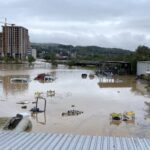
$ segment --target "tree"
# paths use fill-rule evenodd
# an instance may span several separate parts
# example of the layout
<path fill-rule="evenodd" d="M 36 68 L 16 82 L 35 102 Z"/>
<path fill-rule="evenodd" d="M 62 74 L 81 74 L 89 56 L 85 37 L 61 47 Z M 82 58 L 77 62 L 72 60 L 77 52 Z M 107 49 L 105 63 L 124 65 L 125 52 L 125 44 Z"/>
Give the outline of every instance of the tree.
<path fill-rule="evenodd" d="M 150 48 L 145 46 L 138 46 L 138 48 L 136 50 L 136 55 L 137 61 L 146 61 L 150 60 Z"/>
<path fill-rule="evenodd" d="M 31 63 L 35 61 L 34 57 L 31 55 L 29 55 L 28 58 L 29 65 L 33 64 Z"/>

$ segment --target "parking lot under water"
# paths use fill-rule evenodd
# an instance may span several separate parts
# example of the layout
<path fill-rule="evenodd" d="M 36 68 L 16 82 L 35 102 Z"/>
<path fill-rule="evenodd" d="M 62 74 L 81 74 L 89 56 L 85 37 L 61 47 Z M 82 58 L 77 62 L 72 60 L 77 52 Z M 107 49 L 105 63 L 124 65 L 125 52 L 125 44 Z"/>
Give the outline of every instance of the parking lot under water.
<path fill-rule="evenodd" d="M 34 66 L 30 67 L 26 64 L 22 65 L 12 65 L 0 64 L 0 118 L 8 117 L 12 117 L 21 112 L 26 112 L 31 113 L 30 109 L 36 105 L 31 102 L 35 101 L 35 97 L 34 93 L 38 91 L 43 93 L 42 96 L 46 98 L 47 104 L 45 113 L 31 114 L 32 130 L 29 132 L 41 132 L 64 133 L 82 134 L 91 135 L 102 135 L 117 136 L 150 137 L 150 96 L 145 87 L 147 85 L 143 81 L 135 80 L 135 76 L 117 76 L 113 79 L 101 76 L 97 77 L 96 75 L 92 77 L 88 75 L 95 74 L 94 70 L 85 69 L 78 67 L 74 67 L 70 68 L 64 65 L 59 65 L 54 67 L 47 63 L 36 62 Z M 110 114 L 114 112 L 118 113 L 122 113 L 126 111 L 135 111 L 135 121 L 125 122 L 127 121 L 113 122 L 110 118 Z M 52 75 L 56 78 L 53 82 L 41 82 L 33 79 L 40 73 L 48 73 Z M 62 116 L 62 113 L 72 109 L 82 111 L 84 112 L 82 114 L 73 116 Z M 11 79 L 15 77 L 24 77 L 29 79 L 29 83 L 10 83 Z M 22 110 L 22 105 L 16 104 L 21 101 L 28 101 L 27 108 Z M 55 91 L 55 96 L 47 96 L 46 92 L 50 90 Z M 41 100 L 38 107 L 43 110 L 43 101 Z M 81 78 L 83 73 L 87 74 L 87 78 Z"/>

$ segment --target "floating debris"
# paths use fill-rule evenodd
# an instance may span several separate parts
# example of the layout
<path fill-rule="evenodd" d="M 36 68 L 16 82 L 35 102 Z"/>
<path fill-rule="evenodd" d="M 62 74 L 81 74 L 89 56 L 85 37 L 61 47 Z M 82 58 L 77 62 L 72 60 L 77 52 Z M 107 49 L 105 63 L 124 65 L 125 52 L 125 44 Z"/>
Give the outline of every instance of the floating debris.
<path fill-rule="evenodd" d="M 31 109 L 30 111 L 32 111 L 34 113 L 45 112 L 46 110 L 46 99 L 42 97 L 37 97 L 36 103 L 35 101 L 36 106 Z M 44 101 L 44 110 L 40 110 L 38 107 L 38 105 L 39 99 Z"/>
<path fill-rule="evenodd" d="M 122 114 L 120 113 L 114 113 L 110 114 L 112 120 L 122 120 Z"/>
<path fill-rule="evenodd" d="M 30 102 L 26 100 L 24 101 L 17 102 L 17 104 L 23 104 L 21 105 L 27 104 Z"/>
<path fill-rule="evenodd" d="M 63 116 L 72 116 L 79 115 L 83 113 L 82 111 L 74 110 L 68 110 L 67 112 L 63 112 L 62 115 Z"/>
<path fill-rule="evenodd" d="M 38 92 L 38 91 L 34 93 L 35 98 L 40 97 L 42 96 L 43 92 Z"/>
<path fill-rule="evenodd" d="M 110 124 L 119 125 L 123 122 L 121 121 L 124 121 L 128 124 L 135 124 L 135 113 L 132 111 L 128 112 L 124 112 L 123 114 L 121 113 L 114 113 L 110 114 L 111 118 Z"/>
<path fill-rule="evenodd" d="M 128 112 L 124 112 L 123 115 L 123 121 L 130 121 L 135 120 L 135 113 L 132 111 Z"/>
<path fill-rule="evenodd" d="M 55 96 L 55 91 L 50 90 L 48 91 L 47 92 L 47 97 L 48 97 L 51 96 L 49 97 Z"/>
<path fill-rule="evenodd" d="M 20 108 L 25 109 L 27 108 L 27 106 L 23 106 Z"/>
<path fill-rule="evenodd" d="M 45 111 L 43 110 L 38 109 L 40 108 L 34 107 L 29 111 L 32 111 L 34 113 L 40 113 Z"/>

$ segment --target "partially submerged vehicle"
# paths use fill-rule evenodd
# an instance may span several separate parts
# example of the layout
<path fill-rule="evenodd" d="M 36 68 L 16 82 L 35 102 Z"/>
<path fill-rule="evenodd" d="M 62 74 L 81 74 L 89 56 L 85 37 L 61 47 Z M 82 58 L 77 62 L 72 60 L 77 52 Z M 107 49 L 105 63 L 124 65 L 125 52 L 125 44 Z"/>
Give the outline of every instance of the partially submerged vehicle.
<path fill-rule="evenodd" d="M 3 129 L 5 130 L 9 130 L 18 131 L 16 132 L 21 131 L 26 131 L 31 129 L 32 128 L 32 124 L 30 119 L 30 115 L 27 113 L 21 113 L 17 114 L 14 118 L 13 116 L 6 124 Z"/>
<path fill-rule="evenodd" d="M 56 78 L 50 74 L 49 74 L 41 73 L 43 74 L 38 74 L 36 78 L 35 79 L 35 80 L 39 80 L 45 82 L 51 82 L 55 80 Z"/>
<path fill-rule="evenodd" d="M 28 83 L 29 81 L 29 79 L 27 78 L 11 78 L 10 81 L 11 84 L 16 83 Z"/>

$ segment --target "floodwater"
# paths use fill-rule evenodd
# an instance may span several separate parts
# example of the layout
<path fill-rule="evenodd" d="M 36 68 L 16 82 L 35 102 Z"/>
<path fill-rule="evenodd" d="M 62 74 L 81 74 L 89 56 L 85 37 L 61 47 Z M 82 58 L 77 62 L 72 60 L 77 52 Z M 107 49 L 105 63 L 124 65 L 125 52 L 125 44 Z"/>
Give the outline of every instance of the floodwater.
<path fill-rule="evenodd" d="M 41 132 L 64 133 L 82 134 L 91 135 L 102 135 L 117 136 L 150 137 L 150 96 L 145 88 L 146 84 L 141 81 L 136 81 L 134 76 L 119 76 L 114 79 L 106 78 L 107 77 L 88 76 L 95 73 L 93 72 L 95 71 L 76 67 L 70 68 L 64 65 L 59 65 L 55 68 L 49 64 L 40 62 L 36 62 L 35 66 L 29 67 L 26 65 L 8 65 L 0 64 L 0 117 L 2 118 L 15 116 L 17 113 L 24 112 L 32 113 L 29 110 L 36 105 L 31 102 L 35 101 L 35 97 L 34 93 L 38 91 L 43 93 L 42 96 L 46 98 L 47 103 L 46 106 L 46 113 L 31 114 L 31 120 L 33 126 L 31 132 Z M 125 122 L 126 121 L 115 122 L 111 121 L 110 114 L 114 112 L 118 113 L 122 113 L 126 111 L 135 111 L 135 121 L 131 121 Z M 51 73 L 56 79 L 52 82 L 41 82 L 33 79 L 40 73 Z M 62 116 L 62 113 L 72 109 L 82 111 L 82 114 L 73 116 Z M 17 77 L 28 78 L 30 82 L 26 83 L 12 83 L 11 79 Z M 28 101 L 27 108 L 22 110 L 22 104 L 16 104 L 21 101 Z M 55 91 L 55 96 L 49 97 L 46 93 L 50 90 Z M 40 100 L 38 107 L 43 110 L 44 105 L 44 101 Z M 82 73 L 88 74 L 86 78 L 82 78 Z"/>

